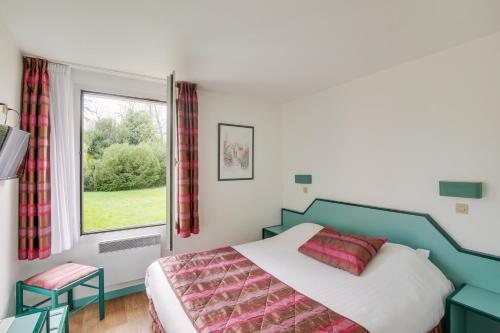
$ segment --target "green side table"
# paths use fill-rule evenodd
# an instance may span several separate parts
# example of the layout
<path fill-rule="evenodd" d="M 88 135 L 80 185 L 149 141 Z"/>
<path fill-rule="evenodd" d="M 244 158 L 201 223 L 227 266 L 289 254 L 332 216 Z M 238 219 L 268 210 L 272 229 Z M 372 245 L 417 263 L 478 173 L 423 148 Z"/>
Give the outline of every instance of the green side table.
<path fill-rule="evenodd" d="M 69 314 L 69 310 L 68 306 L 63 306 L 49 311 L 49 315 L 48 322 L 49 320 L 50 333 L 69 333 L 69 319 L 68 321 Z"/>
<path fill-rule="evenodd" d="M 446 326 L 446 331 L 449 333 L 461 333 L 465 332 L 466 322 L 465 324 L 466 311 L 471 311 L 481 316 L 500 322 L 500 294 L 484 289 L 465 284 L 450 295 L 448 297 L 446 301 L 446 311 L 447 315 Z"/>
<path fill-rule="evenodd" d="M 50 332 L 47 323 L 48 315 L 48 311 L 37 312 L 24 314 L 19 316 L 3 319 L 0 323 L 0 331 L 8 333 L 46 333 Z"/>
<path fill-rule="evenodd" d="M 272 237 L 281 233 L 290 228 L 288 228 L 281 225 L 275 225 L 277 226 L 266 227 L 262 229 L 262 239 L 264 239 Z"/>
<path fill-rule="evenodd" d="M 30 310 L 20 315 L 2 320 L 0 324 L 0 332 L 2 332 L 6 329 L 5 333 L 69 333 L 68 306 L 62 306 L 51 310 Z"/>

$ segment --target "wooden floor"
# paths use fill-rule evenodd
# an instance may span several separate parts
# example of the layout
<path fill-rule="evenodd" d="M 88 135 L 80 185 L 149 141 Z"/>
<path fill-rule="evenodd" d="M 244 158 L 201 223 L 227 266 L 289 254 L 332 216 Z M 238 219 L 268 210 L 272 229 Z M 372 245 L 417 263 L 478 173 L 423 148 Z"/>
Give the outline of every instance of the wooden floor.
<path fill-rule="evenodd" d="M 105 320 L 99 321 L 98 304 L 93 304 L 82 310 L 70 318 L 70 333 L 74 333 L 87 332 L 91 333 L 95 332 L 116 333 L 152 333 L 151 321 L 148 310 L 148 299 L 145 293 L 142 292 L 107 301 L 105 304 Z"/>

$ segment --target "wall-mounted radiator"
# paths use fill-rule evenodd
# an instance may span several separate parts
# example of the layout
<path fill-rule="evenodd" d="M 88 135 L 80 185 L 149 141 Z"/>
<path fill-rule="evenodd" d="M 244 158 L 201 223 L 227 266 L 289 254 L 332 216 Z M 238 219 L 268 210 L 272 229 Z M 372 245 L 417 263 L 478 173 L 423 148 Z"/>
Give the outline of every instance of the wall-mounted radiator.
<path fill-rule="evenodd" d="M 161 240 L 160 234 L 150 235 L 144 236 L 127 238 L 115 240 L 99 242 L 99 253 L 104 253 L 120 251 L 159 245 Z"/>
<path fill-rule="evenodd" d="M 145 272 L 147 267 L 161 256 L 161 238 L 160 234 L 153 234 L 153 235 L 125 238 L 106 241 L 102 241 L 98 243 L 98 251 L 100 259 L 105 267 L 105 274 L 106 280 L 111 281 L 115 284 L 120 283 L 127 282 L 144 278 Z"/>

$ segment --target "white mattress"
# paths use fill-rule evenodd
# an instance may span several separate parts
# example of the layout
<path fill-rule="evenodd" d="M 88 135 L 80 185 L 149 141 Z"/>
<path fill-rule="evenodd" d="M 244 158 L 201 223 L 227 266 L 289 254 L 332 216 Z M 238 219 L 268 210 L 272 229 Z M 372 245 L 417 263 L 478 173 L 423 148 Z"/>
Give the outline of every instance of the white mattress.
<path fill-rule="evenodd" d="M 298 247 L 320 230 L 321 226 L 310 223 L 304 223 L 272 238 L 233 247 L 263 269 L 290 286 L 334 311 L 358 323 L 372 333 L 426 333 L 432 329 L 444 315 L 444 304 L 446 296 L 453 290 L 453 286 L 436 266 L 412 249 L 406 246 L 390 243 L 383 246 L 378 254 L 359 277 L 319 262 L 298 252 Z M 159 264 L 155 262 L 148 268 L 146 276 L 146 285 L 148 296 L 152 299 L 160 321 L 168 333 L 197 333 L 170 286 Z"/>

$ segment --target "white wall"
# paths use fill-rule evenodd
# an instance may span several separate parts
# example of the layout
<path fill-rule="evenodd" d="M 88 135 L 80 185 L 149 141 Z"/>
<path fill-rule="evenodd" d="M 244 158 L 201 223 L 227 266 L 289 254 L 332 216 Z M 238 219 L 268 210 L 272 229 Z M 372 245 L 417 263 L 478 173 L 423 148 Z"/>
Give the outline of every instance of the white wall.
<path fill-rule="evenodd" d="M 302 210 L 316 197 L 429 213 L 464 247 L 499 255 L 500 211 L 500 33 L 372 75 L 286 104 L 282 111 L 283 123 L 283 186 L 282 191 L 284 206 Z M 467 199 L 439 197 L 438 180 L 481 181 L 485 183 L 485 197 L 481 199 Z M 293 174 L 310 173 L 314 179 L 309 194 L 302 194 L 300 185 L 294 184 Z M 459 215 L 454 212 L 454 205 L 457 201 L 469 203 L 470 215 Z"/>
<path fill-rule="evenodd" d="M 186 239 L 175 238 L 174 243 L 176 253 L 236 244 L 261 239 L 261 227 L 279 224 L 281 200 L 281 178 L 280 171 L 281 151 L 280 136 L 281 118 L 277 108 L 271 105 L 253 100 L 235 97 L 228 95 L 206 91 L 201 88 L 199 94 L 199 188 L 200 234 Z M 254 126 L 255 158 L 254 180 L 230 181 L 217 181 L 218 123 L 227 123 Z"/>
<path fill-rule="evenodd" d="M 14 180 L 0 181 L 0 226 L 1 230 L 0 235 L 0 318 L 13 311 L 15 303 L 14 300 L 14 285 L 16 280 L 17 268 L 17 215 L 18 179 Z M 22 60 L 20 51 L 15 45 L 11 37 L 10 32 L 6 30 L 5 26 L 0 21 L 0 102 L 6 103 L 15 110 L 19 110 L 21 97 Z M 18 124 L 17 116 L 12 111 L 9 115 L 8 124 L 14 126 Z M 4 117 L 0 114 L 0 121 L 3 125 Z"/>

